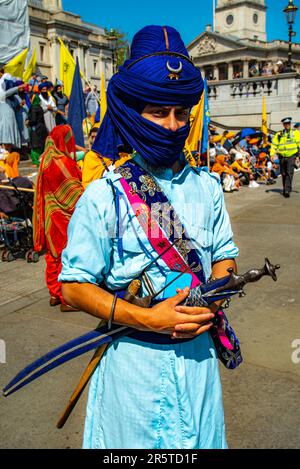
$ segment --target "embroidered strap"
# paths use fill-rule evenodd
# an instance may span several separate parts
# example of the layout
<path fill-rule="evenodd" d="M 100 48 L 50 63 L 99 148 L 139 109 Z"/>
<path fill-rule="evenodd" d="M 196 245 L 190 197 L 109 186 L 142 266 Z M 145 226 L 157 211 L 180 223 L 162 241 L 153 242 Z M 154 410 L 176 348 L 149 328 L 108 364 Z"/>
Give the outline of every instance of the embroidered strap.
<path fill-rule="evenodd" d="M 188 272 L 192 275 L 192 289 L 206 282 L 201 261 L 197 252 L 193 246 L 186 230 L 169 201 L 161 189 L 156 183 L 153 178 L 134 163 L 131 161 L 116 170 L 122 177 L 120 182 L 136 216 L 148 239 L 153 248 L 160 255 L 172 244 L 177 240 L 176 248 L 172 247 L 162 258 L 171 270 L 176 271 L 181 271 L 185 270 L 187 266 L 194 264 L 197 266 Z"/>
<path fill-rule="evenodd" d="M 125 192 L 137 218 L 147 237 L 152 247 L 172 271 L 182 271 L 186 269 L 187 265 L 175 248 L 176 247 L 171 247 L 171 242 L 167 239 L 162 230 L 151 215 L 150 209 L 140 198 L 137 194 L 132 191 L 130 186 L 125 179 L 121 179 L 120 182 Z M 191 269 L 187 272 L 192 275 L 192 289 L 201 284 L 198 278 Z M 164 255 L 163 253 L 168 247 L 169 249 Z"/>

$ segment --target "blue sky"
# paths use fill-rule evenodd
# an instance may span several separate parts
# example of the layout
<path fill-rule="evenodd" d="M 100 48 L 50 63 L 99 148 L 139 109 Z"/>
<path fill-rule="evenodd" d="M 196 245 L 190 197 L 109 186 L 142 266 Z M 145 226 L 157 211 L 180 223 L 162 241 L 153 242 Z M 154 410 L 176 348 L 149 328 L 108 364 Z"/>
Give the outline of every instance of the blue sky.
<path fill-rule="evenodd" d="M 85 21 L 91 22 L 101 26 L 110 28 L 112 27 L 120 29 L 127 34 L 128 38 L 132 39 L 134 33 L 147 24 L 167 24 L 173 26 L 179 30 L 186 44 L 190 42 L 205 29 L 206 24 L 212 23 L 212 0 L 94 0 L 63 0 L 64 9 L 71 12 L 80 14 Z M 266 0 L 268 11 L 267 31 L 269 40 L 287 38 L 287 26 L 284 14 L 282 12 L 283 8 L 288 4 L 288 0 Z M 294 0 L 294 2 L 299 8 L 296 20 L 295 28 L 297 32 L 296 41 L 300 43 L 300 0 Z"/>

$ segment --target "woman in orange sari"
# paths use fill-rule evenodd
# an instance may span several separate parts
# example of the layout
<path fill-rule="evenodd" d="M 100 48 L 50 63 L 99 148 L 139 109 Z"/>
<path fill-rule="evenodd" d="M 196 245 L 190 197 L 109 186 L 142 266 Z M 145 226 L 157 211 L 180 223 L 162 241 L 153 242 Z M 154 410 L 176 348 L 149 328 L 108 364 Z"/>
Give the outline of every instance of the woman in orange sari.
<path fill-rule="evenodd" d="M 76 146 L 74 137 L 71 127 L 67 125 L 62 125 L 54 128 L 47 139 L 44 152 L 42 156 L 38 175 L 33 217 L 34 231 L 34 249 L 39 252 L 46 249 L 46 281 L 50 296 L 50 306 L 61 304 L 61 311 L 71 311 L 70 307 L 64 303 L 61 293 L 61 284 L 57 281 L 61 270 L 61 254 L 67 243 L 67 230 L 70 219 L 75 209 L 76 204 L 83 192 L 83 187 L 81 183 L 81 172 L 76 163 Z"/>

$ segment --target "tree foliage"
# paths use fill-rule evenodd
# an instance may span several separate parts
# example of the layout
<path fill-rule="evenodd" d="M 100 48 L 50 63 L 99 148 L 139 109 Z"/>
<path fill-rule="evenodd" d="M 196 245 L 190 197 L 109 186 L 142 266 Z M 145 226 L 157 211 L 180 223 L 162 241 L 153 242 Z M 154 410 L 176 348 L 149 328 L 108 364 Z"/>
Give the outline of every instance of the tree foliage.
<path fill-rule="evenodd" d="M 128 58 L 129 52 L 129 42 L 127 38 L 125 33 L 116 29 L 110 28 L 112 29 L 105 28 L 105 34 L 110 42 L 111 44 L 114 55 L 114 61 L 117 68 L 124 63 L 124 61 Z"/>

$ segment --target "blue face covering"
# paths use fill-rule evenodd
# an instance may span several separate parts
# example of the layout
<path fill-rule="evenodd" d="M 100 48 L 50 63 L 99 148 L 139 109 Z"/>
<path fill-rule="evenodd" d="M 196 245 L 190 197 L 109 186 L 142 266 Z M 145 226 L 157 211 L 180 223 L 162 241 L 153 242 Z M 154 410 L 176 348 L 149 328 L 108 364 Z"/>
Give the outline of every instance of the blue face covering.
<path fill-rule="evenodd" d="M 160 166 L 171 167 L 180 156 L 189 133 L 189 124 L 174 132 L 156 124 L 142 117 L 141 113 L 147 104 L 152 104 L 164 106 L 181 106 L 189 109 L 199 102 L 203 89 L 203 82 L 200 71 L 192 64 L 178 32 L 171 27 L 149 26 L 138 32 L 133 41 L 131 57 L 110 80 L 107 92 L 107 112 L 92 149 L 102 155 L 118 160 L 119 151 L 136 151 L 147 161 L 154 166 Z"/>

